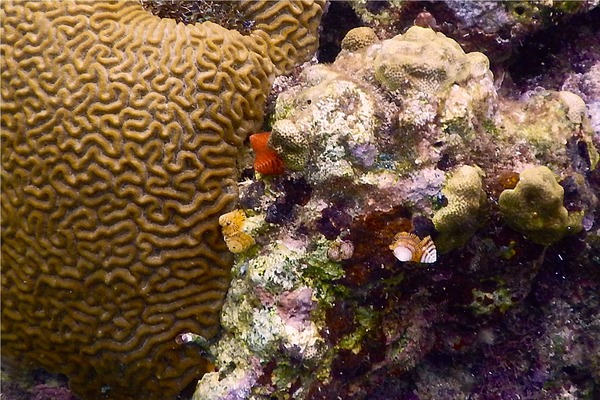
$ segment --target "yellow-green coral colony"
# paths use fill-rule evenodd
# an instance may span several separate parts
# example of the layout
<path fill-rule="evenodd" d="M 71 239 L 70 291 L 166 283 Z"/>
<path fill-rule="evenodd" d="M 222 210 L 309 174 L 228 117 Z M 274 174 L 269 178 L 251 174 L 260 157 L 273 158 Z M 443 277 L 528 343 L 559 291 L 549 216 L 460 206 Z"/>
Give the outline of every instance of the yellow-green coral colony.
<path fill-rule="evenodd" d="M 343 39 L 341 43 L 341 49 L 349 51 L 357 51 L 365 48 L 379 41 L 378 37 L 376 35 L 372 29 L 368 27 L 358 27 L 350 30 Z"/>
<path fill-rule="evenodd" d="M 381 50 L 374 61 L 374 75 L 377 80 L 391 91 L 398 91 L 402 93 L 421 92 L 431 94 L 448 89 L 453 83 L 462 81 L 470 74 L 470 66 L 487 60 L 483 54 L 475 52 L 465 54 L 461 47 L 453 40 L 428 28 L 413 26 L 404 34 L 383 42 Z"/>
<path fill-rule="evenodd" d="M 232 257 L 221 235 L 218 218 L 232 208 L 237 196 L 236 156 L 247 135 L 261 127 L 266 97 L 275 74 L 289 71 L 299 62 L 308 59 L 317 46 L 317 30 L 325 1 L 237 2 L 240 12 L 256 24 L 247 36 L 212 23 L 186 25 L 151 15 L 138 2 L 70 1 L 1 1 L 1 48 L 2 286 L 2 356 L 5 363 L 27 368 L 41 367 L 68 375 L 72 390 L 84 399 L 172 399 L 188 384 L 213 367 L 194 346 L 178 345 L 174 340 L 185 331 L 211 340 L 219 331 L 220 309 L 229 286 Z"/>
<path fill-rule="evenodd" d="M 441 252 L 444 253 L 464 245 L 474 234 L 482 222 L 483 208 L 486 203 L 487 196 L 484 190 L 482 180 L 483 172 L 479 167 L 466 165 L 460 167 L 449 176 L 442 190 L 442 194 L 446 197 L 448 204 L 436 212 L 432 219 L 436 229 L 440 234 L 436 239 L 436 243 Z"/>
<path fill-rule="evenodd" d="M 583 212 L 570 212 L 563 206 L 564 194 L 564 189 L 558 184 L 556 175 L 548 168 L 544 166 L 537 166 L 525 170 L 521 172 L 519 181 L 515 188 L 503 191 L 499 198 L 499 205 L 504 221 L 514 229 L 526 235 L 530 240 L 543 245 L 550 245 L 559 241 L 566 235 L 579 232 L 582 228 Z"/>

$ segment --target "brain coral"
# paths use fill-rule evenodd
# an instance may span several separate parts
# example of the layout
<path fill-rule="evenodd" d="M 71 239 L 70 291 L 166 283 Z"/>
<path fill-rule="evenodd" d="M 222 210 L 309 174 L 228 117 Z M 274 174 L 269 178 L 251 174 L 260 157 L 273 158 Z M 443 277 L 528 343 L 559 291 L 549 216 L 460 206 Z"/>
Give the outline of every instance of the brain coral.
<path fill-rule="evenodd" d="M 504 219 L 510 226 L 526 235 L 531 240 L 542 245 L 550 245 L 557 242 L 569 233 L 576 233 L 582 229 L 582 220 L 583 216 L 581 212 L 570 212 L 563 206 L 564 190 L 558 183 L 554 174 L 550 169 L 544 166 L 539 166 L 524 170 L 520 175 L 520 180 L 514 189 L 505 190 L 500 194 L 499 201 L 500 210 Z"/>
<path fill-rule="evenodd" d="M 187 26 L 153 16 L 135 2 L 2 2 L 0 17 L 2 21 L 1 67 L 2 211 L 2 357 L 5 362 L 24 367 L 40 367 L 69 375 L 71 388 L 83 398 L 143 399 L 170 399 L 210 367 L 196 347 L 176 345 L 176 336 L 187 331 L 211 339 L 219 331 L 219 313 L 229 282 L 231 259 L 219 230 L 218 216 L 232 209 L 236 196 L 236 155 L 246 135 L 262 123 L 262 108 L 275 71 L 286 71 L 315 48 L 314 35 L 322 9 L 322 2 L 249 2 L 239 5 L 255 15 L 257 27 L 248 37 L 210 22 Z"/>
<path fill-rule="evenodd" d="M 318 37 L 315 33 L 318 29 L 325 2 L 324 0 L 279 1 L 238 0 L 234 1 L 212 0 L 171 0 L 167 2 L 160 0 L 141 0 L 142 4 L 156 15 L 163 17 L 174 18 L 177 22 L 192 23 L 206 21 L 214 22 L 224 27 L 245 33 L 252 32 L 252 36 L 270 44 L 266 50 L 278 73 L 289 73 L 299 61 L 307 61 L 318 48 Z"/>

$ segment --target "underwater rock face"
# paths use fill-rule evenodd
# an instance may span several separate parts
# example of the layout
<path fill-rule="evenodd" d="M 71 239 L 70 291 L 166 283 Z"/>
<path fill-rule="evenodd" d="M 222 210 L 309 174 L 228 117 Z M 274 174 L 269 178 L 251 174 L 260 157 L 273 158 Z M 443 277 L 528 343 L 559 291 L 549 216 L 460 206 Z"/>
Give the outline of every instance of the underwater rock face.
<path fill-rule="evenodd" d="M 561 353 L 561 361 L 551 360 L 544 348 L 558 339 L 582 351 L 576 340 L 592 340 L 591 350 L 600 349 L 600 332 L 597 328 L 599 278 L 593 255 L 598 248 L 597 197 L 595 180 L 597 156 L 586 111 L 577 95 L 545 90 L 518 101 L 498 97 L 487 58 L 481 53 L 465 53 L 454 41 L 423 27 L 414 27 L 398 37 L 382 41 L 364 29 L 350 31 L 334 64 L 302 66 L 295 84 L 278 95 L 272 119 L 271 146 L 289 167 L 282 176 L 248 178 L 238 185 L 253 245 L 237 255 L 232 271 L 232 283 L 222 312 L 223 336 L 210 349 L 218 371 L 206 374 L 200 381 L 193 399 L 263 398 L 328 399 L 484 398 L 489 389 L 500 399 L 541 393 L 554 383 L 566 388 L 576 379 L 561 372 L 566 350 Z M 545 168 L 560 177 L 554 184 L 564 186 L 563 209 L 588 217 L 590 240 L 574 230 L 548 248 L 527 238 L 501 218 L 500 193 L 518 188 L 530 168 Z M 581 290 L 581 309 L 566 310 L 562 304 L 570 296 L 579 296 L 574 282 L 548 294 L 558 271 L 589 283 Z M 434 254 L 429 238 L 446 253 L 403 263 L 409 257 L 396 243 L 404 238 Z M 390 84 L 379 69 L 381 60 L 395 65 L 417 83 L 408 88 Z M 595 356 L 586 352 L 565 362 L 598 377 Z M 557 332 L 557 320 L 571 315 L 576 321 L 567 335 Z M 394 52 L 400 42 L 411 42 L 404 59 Z M 520 388 L 514 377 L 535 369 Z M 587 377 L 576 390 L 590 391 L 592 378 Z M 528 314 L 533 308 L 551 319 L 542 324 L 543 317 Z M 543 334 L 531 347 L 536 332 Z M 535 121 L 541 111 L 545 121 Z M 555 235 L 550 226 L 544 234 Z M 576 246 L 582 252 L 565 250 Z"/>
<path fill-rule="evenodd" d="M 176 344 L 176 336 L 189 331 L 210 340 L 219 332 L 220 310 L 229 285 L 232 257 L 220 233 L 219 216 L 231 210 L 237 197 L 236 156 L 246 136 L 261 126 L 266 96 L 275 73 L 289 71 L 296 62 L 306 60 L 318 44 L 316 33 L 324 2 L 239 3 L 240 8 L 257 23 L 247 37 L 210 22 L 187 26 L 151 15 L 135 2 L 1 2 L 2 33 L 2 356 L 5 363 L 24 368 L 43 368 L 69 376 L 71 388 L 84 399 L 170 399 L 213 366 L 197 347 Z"/>
<path fill-rule="evenodd" d="M 434 29 L 457 41 L 466 51 L 483 51 L 494 63 L 506 60 L 517 46 L 529 35 L 564 21 L 568 21 L 572 16 L 591 10 L 599 4 L 594 0 L 574 1 L 496 1 L 492 0 L 472 1 L 459 1 L 447 0 L 434 2 L 394 0 L 385 1 L 371 0 L 357 0 L 350 3 L 355 12 L 365 25 L 369 26 L 382 38 L 389 38 L 402 32 L 413 24 Z"/>

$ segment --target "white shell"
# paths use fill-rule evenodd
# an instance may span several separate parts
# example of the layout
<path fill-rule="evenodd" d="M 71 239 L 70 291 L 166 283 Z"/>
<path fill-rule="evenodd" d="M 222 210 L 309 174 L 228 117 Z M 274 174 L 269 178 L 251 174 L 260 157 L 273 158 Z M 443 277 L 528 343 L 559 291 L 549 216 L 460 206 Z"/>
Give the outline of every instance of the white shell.
<path fill-rule="evenodd" d="M 408 248 L 401 244 L 394 248 L 393 252 L 394 252 L 395 257 L 399 260 L 404 262 L 409 261 L 411 261 L 413 257 L 413 249 Z"/>
<path fill-rule="evenodd" d="M 434 244 L 430 236 L 428 236 L 422 240 L 417 236 L 411 233 L 401 232 L 395 236 L 395 240 L 393 244 L 389 246 L 398 260 L 404 262 L 408 262 L 433 263 L 437 261 L 437 252 Z"/>
<path fill-rule="evenodd" d="M 428 236 L 422 240 L 420 244 L 421 249 L 422 253 L 420 259 L 420 263 L 433 263 L 437 261 L 437 251 L 434 243 L 430 236 Z"/>

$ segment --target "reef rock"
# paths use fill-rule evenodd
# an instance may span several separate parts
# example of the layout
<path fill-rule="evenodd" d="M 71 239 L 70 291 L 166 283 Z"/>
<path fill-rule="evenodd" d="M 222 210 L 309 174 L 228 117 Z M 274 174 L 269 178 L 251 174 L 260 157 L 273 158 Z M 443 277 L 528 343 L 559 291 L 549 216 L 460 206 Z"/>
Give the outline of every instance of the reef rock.
<path fill-rule="evenodd" d="M 528 36 L 561 22 L 568 22 L 573 16 L 591 10 L 599 4 L 596 0 L 571 2 L 549 1 L 495 1 L 491 0 L 475 1 L 457 1 L 447 0 L 432 2 L 393 0 L 387 1 L 360 0 L 350 2 L 353 10 L 365 25 L 370 26 L 381 38 L 389 38 L 401 32 L 413 24 L 434 29 L 454 39 L 465 49 L 483 51 L 495 62 L 506 60 L 517 45 Z"/>
<path fill-rule="evenodd" d="M 465 53 L 456 42 L 427 28 L 415 27 L 397 37 L 381 41 L 367 28 L 351 31 L 343 42 L 343 49 L 333 64 L 306 66 L 298 73 L 297 83 L 277 96 L 269 143 L 289 167 L 283 176 L 249 178 L 240 182 L 240 205 L 253 225 L 246 230 L 256 244 L 236 256 L 231 287 L 223 309 L 224 336 L 210 347 L 218 370 L 204 376 L 198 384 L 194 399 L 275 398 L 313 399 L 348 398 L 451 398 L 482 394 L 496 383 L 491 378 L 472 375 L 494 370 L 496 363 L 480 355 L 490 353 L 510 366 L 497 382 L 503 390 L 498 398 L 509 396 L 511 374 L 536 361 L 548 372 L 522 391 L 539 391 L 555 382 L 572 382 L 558 374 L 559 364 L 525 352 L 513 366 L 500 350 L 528 336 L 527 314 L 533 297 L 546 294 L 531 283 L 540 273 L 542 286 L 552 275 L 539 272 L 581 263 L 586 274 L 592 274 L 593 243 L 584 245 L 585 230 L 561 230 L 561 239 L 551 225 L 540 224 L 540 237 L 518 224 L 507 209 L 526 211 L 521 203 L 531 168 L 552 171 L 552 203 L 559 212 L 582 216 L 595 227 L 596 198 L 593 179 L 597 159 L 588 118 L 581 101 L 573 93 L 543 92 L 515 101 L 498 97 L 487 58 L 482 53 Z M 394 242 L 403 236 L 427 245 L 429 254 L 435 254 L 428 237 L 445 253 L 404 263 L 394 256 Z M 574 333 L 579 338 L 599 335 L 582 331 L 581 327 L 593 325 L 593 313 L 581 312 Z M 588 311 L 597 305 L 598 281 L 581 290 L 591 299 Z M 562 252 L 560 246 L 567 240 L 585 248 L 579 255 Z M 452 367 L 432 364 L 427 355 L 434 353 L 453 360 Z M 593 357 L 583 356 L 571 363 L 592 370 Z M 576 285 L 555 293 L 567 297 Z M 545 265 L 544 260 L 560 259 L 562 263 Z M 557 240 L 541 242 L 535 238 L 551 236 Z M 507 329 L 506 336 L 497 337 L 495 331 Z M 544 110 L 545 121 L 534 120 Z M 554 313 L 552 305 L 542 312 Z M 557 187 L 565 187 L 562 198 Z"/>

